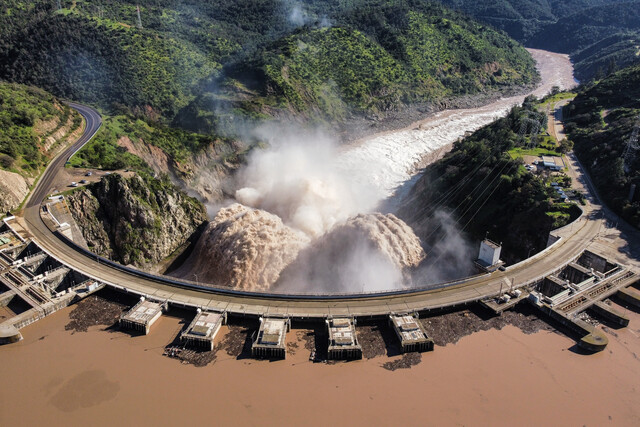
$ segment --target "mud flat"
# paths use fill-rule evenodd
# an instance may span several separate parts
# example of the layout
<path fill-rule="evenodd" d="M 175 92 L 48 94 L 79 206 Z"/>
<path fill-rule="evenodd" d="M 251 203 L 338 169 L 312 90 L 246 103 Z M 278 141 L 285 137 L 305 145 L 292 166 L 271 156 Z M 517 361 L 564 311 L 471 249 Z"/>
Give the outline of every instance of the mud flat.
<path fill-rule="evenodd" d="M 210 422 L 214 417 L 219 424 L 246 425 L 258 420 L 262 423 L 325 425 L 340 416 L 341 424 L 447 424 L 481 425 L 512 424 L 516 419 L 519 425 L 637 425 L 640 421 L 640 398 L 637 389 L 640 382 L 640 314 L 628 310 L 631 321 L 629 328 L 606 330 L 611 343 L 604 352 L 587 356 L 576 351 L 573 339 L 545 330 L 527 335 L 513 325 L 477 332 L 431 352 L 410 356 L 378 356 L 360 361 L 331 364 L 313 363 L 308 360 L 314 337 L 305 330 L 293 330 L 287 335 L 289 352 L 285 361 L 258 361 L 242 357 L 249 327 L 222 328 L 215 342 L 221 345 L 214 360 L 200 369 L 163 356 L 163 352 L 184 326 L 185 318 L 162 316 L 149 336 L 134 336 L 95 325 L 83 334 L 65 330 L 72 308 L 68 308 L 24 329 L 25 341 L 0 348 L 0 362 L 4 387 L 0 388 L 0 425 L 31 425 L 53 421 L 67 425 L 111 425 L 115 422 L 131 424 Z"/>

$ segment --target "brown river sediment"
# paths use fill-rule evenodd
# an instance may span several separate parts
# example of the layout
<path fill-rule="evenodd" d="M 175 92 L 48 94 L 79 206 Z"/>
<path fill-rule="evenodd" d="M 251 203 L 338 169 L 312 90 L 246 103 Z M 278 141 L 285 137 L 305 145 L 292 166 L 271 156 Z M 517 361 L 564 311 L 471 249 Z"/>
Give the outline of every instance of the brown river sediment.
<path fill-rule="evenodd" d="M 148 336 L 134 336 L 107 327 L 127 303 L 115 305 L 92 303 L 93 322 L 71 314 L 72 306 L 21 330 L 25 339 L 17 344 L 0 346 L 0 426 L 46 424 L 59 425 L 170 424 L 200 423 L 230 425 L 391 425 L 640 425 L 640 313 L 627 312 L 631 319 L 630 327 L 621 329 L 603 328 L 610 342 L 604 352 L 586 356 L 576 350 L 575 341 L 523 315 L 504 320 L 484 320 L 472 312 L 450 313 L 424 320 L 437 343 L 435 352 L 400 357 L 387 345 L 389 332 L 381 338 L 375 325 L 361 325 L 365 360 L 346 363 L 312 364 L 308 358 L 317 338 L 310 331 L 293 329 L 287 336 L 287 360 L 275 362 L 246 359 L 246 343 L 252 329 L 240 325 L 223 326 L 216 340 L 216 352 L 206 366 L 198 367 L 164 356 L 166 346 L 171 344 L 189 318 L 162 316 Z M 435 150 L 449 145 L 445 126 L 457 122 L 457 132 L 480 126 L 498 109 L 512 106 L 511 100 L 479 110 L 478 120 L 466 117 L 467 111 L 444 112 L 407 130 L 419 135 L 410 141 L 430 140 Z M 394 166 L 374 180 L 386 195 L 395 183 L 405 180 L 429 151 L 419 147 L 415 154 L 394 162 Z M 393 140 L 387 153 L 406 152 L 409 148 Z M 551 66 L 550 72 L 560 71 L 564 80 L 569 80 L 568 67 Z M 366 155 L 351 158 L 374 170 Z M 378 156 L 384 149 L 368 150 Z M 568 64 L 568 58 L 551 56 Z M 550 75 L 548 82 L 562 80 Z"/>
<path fill-rule="evenodd" d="M 135 336 L 96 325 L 83 334 L 66 331 L 72 308 L 68 308 L 22 330 L 25 337 L 20 343 L 0 347 L 3 386 L 0 390 L 0 425 L 31 425 L 45 423 L 59 425 L 167 424 L 200 422 L 230 425 L 316 425 L 337 424 L 482 425 L 637 425 L 640 420 L 640 315 L 630 311 L 631 326 L 617 330 L 607 329 L 610 342 L 606 350 L 590 356 L 577 353 L 572 338 L 546 330 L 526 335 L 514 326 L 478 332 L 419 356 L 389 356 L 374 352 L 371 359 L 335 364 L 310 363 L 308 331 L 293 329 L 288 335 L 288 353 L 286 361 L 268 362 L 244 358 L 243 348 L 246 328 L 233 325 L 235 336 L 228 336 L 229 327 L 223 327 L 216 340 L 220 346 L 211 364 L 198 368 L 161 355 L 189 319 L 162 316 L 148 336 Z"/>

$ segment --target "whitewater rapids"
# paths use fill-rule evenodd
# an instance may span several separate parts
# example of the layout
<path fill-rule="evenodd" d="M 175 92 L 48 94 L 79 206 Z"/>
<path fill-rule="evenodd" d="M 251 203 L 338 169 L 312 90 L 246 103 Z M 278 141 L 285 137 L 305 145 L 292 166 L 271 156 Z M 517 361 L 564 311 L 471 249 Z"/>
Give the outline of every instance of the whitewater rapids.
<path fill-rule="evenodd" d="M 521 104 L 527 95 L 520 95 L 501 99 L 479 108 L 446 110 L 437 113 L 404 129 L 384 133 L 366 138 L 344 148 L 336 160 L 336 168 L 348 174 L 359 184 L 372 186 L 375 190 L 378 200 L 382 201 L 392 196 L 399 187 L 425 166 L 425 159 L 432 153 L 449 146 L 468 132 L 472 132 L 506 115 L 513 106 Z M 541 76 L 541 85 L 530 93 L 540 98 L 549 93 L 554 86 L 564 89 L 573 88 L 576 84 L 573 75 L 573 68 L 568 56 L 535 49 L 528 49 L 537 63 L 537 68 Z"/>
<path fill-rule="evenodd" d="M 316 135 L 301 135 L 297 131 L 288 135 L 280 129 L 263 129 L 265 139 L 270 142 L 271 149 L 255 152 L 238 178 L 236 200 L 242 203 L 221 209 L 200 239 L 193 254 L 174 275 L 242 290 L 296 293 L 349 293 L 398 289 L 411 286 L 410 274 L 426 258 L 420 241 L 411 228 L 392 214 L 370 213 L 380 209 L 384 201 L 388 201 L 402 184 L 409 182 L 432 152 L 446 149 L 459 138 L 507 114 L 510 109 L 525 100 L 523 95 L 502 99 L 480 108 L 443 111 L 405 129 L 378 135 L 338 148 Z M 532 94 L 541 98 L 555 86 L 565 89 L 575 86 L 569 56 L 531 49 L 543 82 Z M 453 250 L 454 257 L 447 264 L 458 266 L 469 258 L 468 251 L 460 251 L 463 242 Z"/>

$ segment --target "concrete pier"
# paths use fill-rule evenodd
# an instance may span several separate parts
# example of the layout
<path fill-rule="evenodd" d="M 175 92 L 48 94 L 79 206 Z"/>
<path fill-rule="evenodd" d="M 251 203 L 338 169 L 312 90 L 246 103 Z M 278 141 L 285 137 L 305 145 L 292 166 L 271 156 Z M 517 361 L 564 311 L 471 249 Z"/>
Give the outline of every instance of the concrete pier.
<path fill-rule="evenodd" d="M 286 355 L 286 334 L 290 329 L 291 324 L 290 319 L 283 317 L 260 317 L 260 327 L 255 335 L 251 350 L 252 356 L 256 358 L 281 359 L 285 359 Z"/>
<path fill-rule="evenodd" d="M 553 275 L 548 276 L 536 286 L 536 290 L 531 292 L 529 300 L 533 305 L 580 336 L 579 346 L 590 351 L 601 351 L 606 347 L 608 340 L 604 333 L 590 324 L 579 318 L 580 313 L 590 309 L 602 316 L 623 326 L 628 325 L 628 318 L 613 309 L 601 301 L 617 293 L 622 298 L 633 300 L 632 292 L 625 288 L 638 280 L 636 274 L 622 266 L 612 262 L 601 256 L 589 251 L 585 251 L 578 257 L 576 262 L 571 262 Z M 636 301 L 640 303 L 640 295 Z"/>
<path fill-rule="evenodd" d="M 575 317 L 570 317 L 563 313 L 545 304 L 534 303 L 533 305 L 538 308 L 544 313 L 554 320 L 566 327 L 571 331 L 581 337 L 578 342 L 578 346 L 586 350 L 593 352 L 603 351 L 608 343 L 608 339 L 603 332 L 597 329 L 592 325 L 582 320 Z"/>
<path fill-rule="evenodd" d="M 145 335 L 149 333 L 151 325 L 161 316 L 163 308 L 163 304 L 159 302 L 148 300 L 143 297 L 132 309 L 122 315 L 119 320 L 119 324 L 123 328 L 136 331 L 141 332 Z"/>
<path fill-rule="evenodd" d="M 420 322 L 412 315 L 408 314 L 398 315 L 392 313 L 389 317 L 389 322 L 393 328 L 400 342 L 401 353 L 416 352 L 433 351 L 434 347 L 434 342 L 427 334 Z"/>
<path fill-rule="evenodd" d="M 213 350 L 215 337 L 220 329 L 221 325 L 226 321 L 226 313 L 222 312 L 210 312 L 198 310 L 196 316 L 186 330 L 180 336 L 180 341 L 186 345 L 210 351 Z"/>
<path fill-rule="evenodd" d="M 628 288 L 619 289 L 617 295 L 621 300 L 630 304 L 636 307 L 640 308 L 640 295 L 637 291 L 630 287 Z"/>
<path fill-rule="evenodd" d="M 362 359 L 362 348 L 357 339 L 355 324 L 355 319 L 352 317 L 341 317 L 337 318 L 328 318 L 326 322 L 328 329 L 329 336 L 328 357 L 329 360 L 341 360 Z"/>
<path fill-rule="evenodd" d="M 2 324 L 4 325 L 0 325 L 0 344 L 5 344 L 14 343 L 22 340 L 22 335 L 16 327 L 12 325 Z"/>
<path fill-rule="evenodd" d="M 590 311 L 591 310 L 598 315 L 623 327 L 628 326 L 630 320 L 629 317 L 621 313 L 605 303 L 600 301 L 598 301 L 590 307 Z"/>

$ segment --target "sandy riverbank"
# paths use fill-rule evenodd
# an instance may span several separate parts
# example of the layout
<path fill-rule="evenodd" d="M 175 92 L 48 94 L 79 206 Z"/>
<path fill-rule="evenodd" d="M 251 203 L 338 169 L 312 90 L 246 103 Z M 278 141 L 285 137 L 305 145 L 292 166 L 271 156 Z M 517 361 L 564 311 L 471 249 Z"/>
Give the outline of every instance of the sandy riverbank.
<path fill-rule="evenodd" d="M 14 345 L 0 347 L 3 386 L 0 390 L 0 425 L 32 425 L 46 422 L 56 425 L 168 424 L 202 422 L 229 425 L 324 425 L 328 423 L 364 425 L 397 424 L 420 425 L 637 425 L 640 421 L 640 337 L 640 314 L 631 313 L 631 327 L 617 330 L 607 329 L 610 343 L 604 352 L 592 356 L 576 353 L 573 340 L 560 334 L 545 330 L 527 335 L 514 326 L 482 331 L 460 338 L 457 344 L 436 347 L 434 352 L 422 354 L 418 364 L 408 369 L 387 370 L 383 364 L 401 359 L 384 355 L 350 363 L 313 364 L 308 361 L 309 350 L 305 348 L 306 331 L 294 329 L 288 336 L 288 360 L 274 362 L 237 358 L 233 345 L 219 349 L 212 364 L 199 368 L 162 356 L 165 347 L 177 335 L 186 320 L 175 317 L 162 317 L 149 336 L 135 336 L 94 326 L 87 332 L 66 331 L 71 307 L 22 330 L 26 340 Z M 216 342 L 224 341 L 228 328 L 224 326 Z"/>

